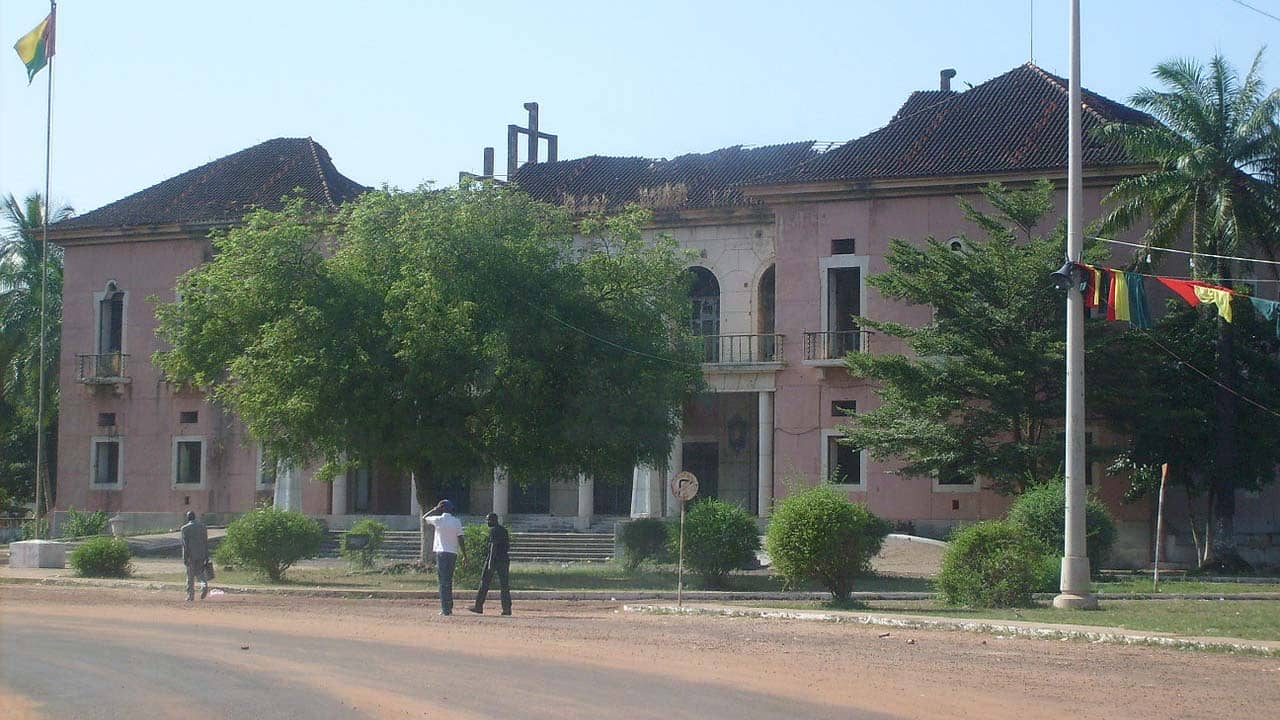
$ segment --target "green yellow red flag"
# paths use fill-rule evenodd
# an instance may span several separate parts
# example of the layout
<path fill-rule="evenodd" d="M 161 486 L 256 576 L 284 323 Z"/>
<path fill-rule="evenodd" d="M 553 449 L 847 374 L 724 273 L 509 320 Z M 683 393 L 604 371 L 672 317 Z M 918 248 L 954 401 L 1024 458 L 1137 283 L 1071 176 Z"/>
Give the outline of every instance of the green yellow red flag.
<path fill-rule="evenodd" d="M 55 50 L 55 37 L 54 33 L 55 19 L 54 13 L 50 13 L 43 21 L 32 30 L 20 38 L 14 46 L 18 55 L 27 68 L 29 83 L 39 71 L 47 65 Z"/>

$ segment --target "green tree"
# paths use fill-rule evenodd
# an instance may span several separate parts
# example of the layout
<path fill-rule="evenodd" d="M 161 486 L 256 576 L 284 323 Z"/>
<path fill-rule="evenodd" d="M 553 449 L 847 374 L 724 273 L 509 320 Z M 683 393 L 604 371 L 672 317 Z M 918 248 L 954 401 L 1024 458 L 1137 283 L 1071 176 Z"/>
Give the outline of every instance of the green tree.
<path fill-rule="evenodd" d="M 875 380 L 882 403 L 877 409 L 851 417 L 844 441 L 881 459 L 892 457 L 904 460 L 906 474 L 989 478 L 1000 492 L 1015 492 L 1056 475 L 1062 456 L 1061 424 L 1064 411 L 1065 304 L 1046 277 L 1061 264 L 1065 240 L 1060 226 L 1047 238 L 1033 234 L 1051 208 L 1051 183 L 1042 180 L 1026 190 L 1010 190 L 993 183 L 982 191 L 998 214 L 987 214 L 961 200 L 966 218 L 986 232 L 986 240 L 966 240 L 966 252 L 957 252 L 931 238 L 921 246 L 894 239 L 885 258 L 889 269 L 868 281 L 888 299 L 934 308 L 933 320 L 920 328 L 859 317 L 858 323 L 905 342 L 913 353 L 849 354 L 847 364 L 853 374 Z"/>
<path fill-rule="evenodd" d="M 585 474 L 604 478 L 616 467 L 665 459 L 683 401 L 700 382 L 700 365 L 681 329 L 687 302 L 681 260 L 669 238 L 646 243 L 639 230 L 647 215 L 639 209 L 583 223 L 575 244 L 573 222 L 563 211 L 506 188 L 478 184 L 442 191 L 371 191 L 332 218 L 314 215 L 298 200 L 278 212 L 255 211 L 240 226 L 215 237 L 215 259 L 179 278 L 180 301 L 158 307 L 158 334 L 172 346 L 154 358 L 170 378 L 199 386 L 238 415 L 275 456 L 290 461 L 322 460 L 322 478 L 352 464 L 373 464 L 416 474 L 423 507 L 434 505 L 439 483 L 481 465 L 506 467 L 516 483 Z"/>
<path fill-rule="evenodd" d="M 1208 450 L 1216 440 L 1218 428 L 1215 397 L 1219 387 L 1213 382 L 1215 346 L 1219 337 L 1216 319 L 1177 301 L 1151 331 L 1126 331 L 1115 334 L 1109 343 L 1098 343 L 1088 357 L 1090 385 L 1103 391 L 1090 393 L 1087 403 L 1092 412 L 1103 417 L 1122 439 L 1115 468 L 1131 473 L 1130 497 L 1152 496 L 1159 488 L 1159 465 L 1169 463 L 1169 485 L 1188 494 L 1189 524 L 1197 547 L 1197 559 L 1206 563 L 1212 527 L 1205 527 L 1196 509 L 1202 499 L 1210 493 L 1213 479 L 1224 473 L 1232 477 L 1235 489 L 1256 490 L 1275 480 L 1275 469 L 1280 463 L 1280 445 L 1273 441 L 1280 433 L 1280 417 L 1267 408 L 1280 408 L 1280 364 L 1276 357 L 1277 341 L 1274 322 L 1264 321 L 1248 307 L 1234 314 L 1233 373 L 1237 379 L 1236 391 L 1253 402 L 1237 402 L 1233 436 L 1238 448 L 1228 468 L 1218 467 L 1219 455 Z"/>
<path fill-rule="evenodd" d="M 1147 221 L 1143 242 L 1154 248 L 1171 247 L 1189 236 L 1193 250 L 1200 254 L 1192 271 L 1196 278 L 1228 286 L 1242 274 L 1237 262 L 1212 256 L 1236 256 L 1273 250 L 1279 241 L 1268 218 L 1275 187 L 1268 187 L 1265 170 L 1280 113 L 1280 92 L 1267 92 L 1260 73 L 1261 51 L 1243 79 L 1221 55 L 1215 55 L 1206 67 L 1194 60 L 1180 59 L 1159 64 L 1152 73 L 1164 89 L 1141 89 L 1130 102 L 1155 116 L 1161 123 L 1111 124 L 1098 129 L 1102 138 L 1121 141 L 1135 160 L 1152 166 L 1152 171 L 1120 181 L 1104 200 L 1112 206 L 1103 223 L 1104 232 L 1125 229 Z M 1240 565 L 1234 530 L 1236 475 L 1226 470 L 1237 465 L 1239 423 L 1238 404 L 1232 391 L 1240 384 L 1231 323 L 1221 322 L 1214 352 L 1216 357 L 1215 380 L 1221 385 L 1215 396 L 1214 472 L 1209 485 L 1215 521 L 1213 557 L 1225 566 Z"/>
<path fill-rule="evenodd" d="M 34 193 L 19 201 L 10 193 L 0 200 L 0 214 L 4 227 L 0 236 L 0 410 L 0 484 L 14 500 L 35 500 L 36 470 L 35 465 L 40 365 L 41 268 L 45 267 L 42 238 L 44 203 L 41 195 Z M 56 475 L 55 468 L 58 395 L 58 361 L 61 316 L 62 252 L 57 246 L 49 245 L 45 281 L 46 324 L 43 374 L 46 385 L 44 413 L 38 424 L 43 434 L 48 485 L 40 500 L 46 508 L 52 499 L 51 487 Z M 72 216 L 73 209 L 64 205 L 50 213 L 50 223 Z"/>
<path fill-rule="evenodd" d="M 774 568 L 792 586 L 813 578 L 832 594 L 834 601 L 848 601 L 856 578 L 871 574 L 871 561 L 879 552 L 891 528 L 889 522 L 873 514 L 862 505 L 850 502 L 846 495 L 825 484 L 788 494 L 773 512 L 767 532 L 766 546 Z"/>

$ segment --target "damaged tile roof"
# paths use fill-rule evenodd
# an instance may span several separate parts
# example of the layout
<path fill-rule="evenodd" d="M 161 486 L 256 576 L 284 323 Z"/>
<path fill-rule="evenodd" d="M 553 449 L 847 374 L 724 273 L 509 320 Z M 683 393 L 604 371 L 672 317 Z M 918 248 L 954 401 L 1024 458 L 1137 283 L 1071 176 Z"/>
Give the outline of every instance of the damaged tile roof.
<path fill-rule="evenodd" d="M 368 189 L 339 173 L 325 149 L 308 137 L 273 139 L 213 161 L 85 214 L 55 224 L 56 229 L 127 227 L 175 224 L 215 224 L 239 221 L 246 211 L 256 206 L 271 209 L 280 209 L 282 197 L 298 192 L 310 202 L 335 209 Z"/>
<path fill-rule="evenodd" d="M 704 208 L 744 206 L 757 204 L 741 194 L 737 186 L 757 176 L 781 171 L 817 156 L 812 140 L 762 147 L 733 146 L 706 153 L 685 155 L 669 160 L 628 157 L 593 156 L 551 163 L 525 164 L 512 179 L 517 186 L 538 200 L 563 206 L 576 213 L 618 210 L 632 201 L 657 211 L 673 211 Z"/>
<path fill-rule="evenodd" d="M 888 125 L 804 163 L 754 179 L 751 185 L 774 185 L 828 181 L 859 181 L 886 178 L 917 178 L 1014 172 L 1061 171 L 1066 167 L 1069 82 L 1028 63 L 964 92 L 930 91 L 914 93 Z M 1150 115 L 1082 89 L 1084 145 L 1083 165 L 1091 167 L 1128 165 L 1133 163 L 1121 145 L 1094 140 L 1089 133 L 1107 122 L 1154 123 Z"/>

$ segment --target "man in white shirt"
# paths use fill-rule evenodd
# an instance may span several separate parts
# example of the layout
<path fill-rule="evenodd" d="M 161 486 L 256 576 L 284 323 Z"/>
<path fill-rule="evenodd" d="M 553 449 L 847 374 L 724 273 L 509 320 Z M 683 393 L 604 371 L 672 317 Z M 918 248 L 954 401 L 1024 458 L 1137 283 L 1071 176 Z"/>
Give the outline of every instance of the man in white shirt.
<path fill-rule="evenodd" d="M 433 551 L 435 552 L 441 605 L 441 615 L 448 616 L 452 614 L 453 601 L 452 592 L 452 581 L 459 551 L 466 563 L 465 544 L 463 540 L 463 525 L 452 513 L 454 509 L 453 503 L 447 499 L 443 499 L 423 516 L 423 520 L 434 527 Z"/>

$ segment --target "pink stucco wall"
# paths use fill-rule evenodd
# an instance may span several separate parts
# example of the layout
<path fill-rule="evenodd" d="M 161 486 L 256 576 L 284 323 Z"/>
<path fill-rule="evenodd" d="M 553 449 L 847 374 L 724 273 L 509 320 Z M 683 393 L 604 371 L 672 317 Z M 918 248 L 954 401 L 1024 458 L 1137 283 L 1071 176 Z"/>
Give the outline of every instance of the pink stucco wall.
<path fill-rule="evenodd" d="M 831 239 L 855 238 L 857 255 L 867 255 L 870 275 L 887 270 L 884 258 L 890 238 L 921 242 L 930 235 L 944 241 L 955 234 L 982 237 L 978 228 L 965 220 L 953 194 L 776 204 L 777 258 L 776 263 L 777 331 L 784 334 L 792 346 L 798 346 L 806 331 L 823 330 L 820 261 L 831 254 Z M 873 388 L 863 379 L 850 376 L 843 368 L 809 367 L 794 358 L 778 373 L 775 410 L 774 495 L 781 498 L 796 479 L 814 482 L 820 475 L 824 450 L 823 431 L 840 427 L 844 418 L 831 416 L 831 402 L 854 400 L 860 413 L 879 406 Z M 934 489 L 932 479 L 895 474 L 900 464 L 867 459 L 864 487 L 849 494 L 885 518 L 941 525 L 996 516 L 1006 511 L 1009 500 L 989 490 L 961 491 Z M 862 314 L 877 319 L 917 325 L 929 322 L 931 310 L 886 300 L 866 285 Z M 1097 218 L 1104 188 L 1088 188 L 1085 193 L 1086 219 Z M 905 349 L 890 338 L 876 334 L 867 343 L 871 352 L 899 352 Z M 978 207 L 990 209 L 977 193 L 965 197 Z M 1056 208 L 1065 208 L 1065 190 L 1056 195 Z M 1127 507 L 1124 515 L 1145 515 L 1145 511 Z M 1114 502 L 1119 493 L 1108 486 L 1105 495 Z M 1058 216 L 1038 229 L 1049 233 Z M 1103 479 L 1104 485 L 1123 484 L 1123 480 Z"/>
<path fill-rule="evenodd" d="M 161 347 L 155 333 L 154 300 L 173 301 L 175 278 L 202 261 L 208 242 L 201 239 L 74 244 L 66 248 L 61 352 L 59 374 L 61 392 L 58 449 L 57 508 L 142 512 L 243 512 L 264 496 L 256 490 L 257 449 L 238 420 L 206 401 L 201 393 L 167 384 L 149 359 Z M 91 386 L 78 382 L 76 355 L 96 353 L 95 294 L 102 292 L 110 279 L 126 293 L 123 344 L 130 383 L 111 386 Z M 90 487 L 90 445 L 92 437 L 113 434 L 96 425 L 99 412 L 116 414 L 114 434 L 121 439 L 121 489 L 99 490 Z M 197 436 L 205 438 L 204 481 L 200 489 L 172 487 L 173 442 L 177 436 Z M 328 511 L 329 486 L 323 483 L 303 482 L 303 510 L 320 514 Z M 179 424 L 179 412 L 198 411 L 198 423 Z"/>

